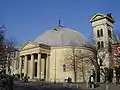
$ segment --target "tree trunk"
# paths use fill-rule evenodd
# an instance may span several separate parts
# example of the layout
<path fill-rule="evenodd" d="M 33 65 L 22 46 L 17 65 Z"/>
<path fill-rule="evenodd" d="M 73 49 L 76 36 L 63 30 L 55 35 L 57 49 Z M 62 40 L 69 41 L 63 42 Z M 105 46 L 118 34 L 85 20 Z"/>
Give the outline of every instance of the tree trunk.
<path fill-rule="evenodd" d="M 74 65 L 74 80 L 76 83 L 77 79 L 77 75 L 76 68 L 76 64 L 75 57 L 73 61 Z"/>
<path fill-rule="evenodd" d="M 76 65 L 76 61 L 74 47 L 73 49 L 73 61 L 74 73 L 74 81 L 76 84 L 77 80 L 77 76 Z"/>
<path fill-rule="evenodd" d="M 81 59 L 82 63 L 82 70 L 83 82 L 85 82 L 85 78 L 84 67 L 83 59 Z"/>
<path fill-rule="evenodd" d="M 76 84 L 77 81 L 77 73 L 74 69 L 74 80 Z"/>

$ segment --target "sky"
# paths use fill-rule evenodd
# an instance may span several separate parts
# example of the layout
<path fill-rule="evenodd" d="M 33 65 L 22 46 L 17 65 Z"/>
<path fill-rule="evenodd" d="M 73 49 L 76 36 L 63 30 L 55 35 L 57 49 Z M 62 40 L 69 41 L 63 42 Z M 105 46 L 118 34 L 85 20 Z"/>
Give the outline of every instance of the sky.
<path fill-rule="evenodd" d="M 90 22 L 89 21 L 92 16 L 96 13 L 105 13 L 103 14 L 111 13 L 115 19 L 116 23 L 114 25 L 114 29 L 116 34 L 118 34 L 120 31 L 120 0 L 0 0 L 0 26 L 3 25 L 5 25 L 6 29 L 6 34 L 8 38 L 15 38 L 18 43 L 18 45 L 20 45 L 29 40 L 33 41 L 40 35 L 44 32 L 48 30 L 57 26 L 58 26 L 58 17 L 61 17 L 61 25 L 65 26 L 69 28 L 74 29 L 78 31 L 84 35 L 85 37 L 89 38 L 92 31 L 92 26 Z"/>

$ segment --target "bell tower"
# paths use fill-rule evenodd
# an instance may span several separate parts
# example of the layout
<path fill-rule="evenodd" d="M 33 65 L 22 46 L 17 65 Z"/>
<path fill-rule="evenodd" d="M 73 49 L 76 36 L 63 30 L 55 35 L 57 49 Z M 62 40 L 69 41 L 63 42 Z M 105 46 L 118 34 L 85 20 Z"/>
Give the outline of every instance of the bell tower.
<path fill-rule="evenodd" d="M 110 14 L 112 13 L 106 14 L 96 13 L 90 20 L 90 21 L 92 24 L 94 39 L 94 44 L 99 52 L 99 56 L 101 56 L 104 54 L 103 51 L 106 52 L 106 54 L 104 59 L 101 57 L 102 61 L 101 66 L 108 67 L 109 69 L 110 64 L 109 59 L 110 61 L 109 56 L 109 52 L 108 54 L 107 52 L 109 49 L 110 42 L 111 43 L 113 43 L 114 36 L 113 33 L 113 23 L 115 23 L 115 21 L 112 15 Z M 101 53 L 102 55 L 100 55 Z M 100 61 L 99 59 L 98 61 Z"/>

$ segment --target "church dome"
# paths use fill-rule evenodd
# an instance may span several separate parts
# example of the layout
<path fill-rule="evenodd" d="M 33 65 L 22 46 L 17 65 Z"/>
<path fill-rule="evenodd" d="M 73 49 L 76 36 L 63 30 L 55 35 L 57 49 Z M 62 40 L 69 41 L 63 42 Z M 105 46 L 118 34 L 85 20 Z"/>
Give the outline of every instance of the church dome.
<path fill-rule="evenodd" d="M 63 26 L 59 26 L 57 27 L 56 27 L 45 32 L 41 35 L 36 38 L 35 41 L 36 42 L 40 44 L 44 44 L 54 46 L 69 46 L 73 45 L 82 46 L 90 46 L 90 44 L 88 40 L 80 33 L 76 31 Z"/>

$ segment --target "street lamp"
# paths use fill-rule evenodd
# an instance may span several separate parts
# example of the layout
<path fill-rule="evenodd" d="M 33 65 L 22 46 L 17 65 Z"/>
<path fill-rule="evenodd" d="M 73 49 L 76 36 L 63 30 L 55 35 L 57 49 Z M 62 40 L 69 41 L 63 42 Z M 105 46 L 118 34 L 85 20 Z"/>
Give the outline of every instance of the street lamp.
<path fill-rule="evenodd" d="M 55 49 L 55 67 L 54 71 L 55 69 L 54 79 L 54 83 L 56 83 L 56 47 Z"/>

